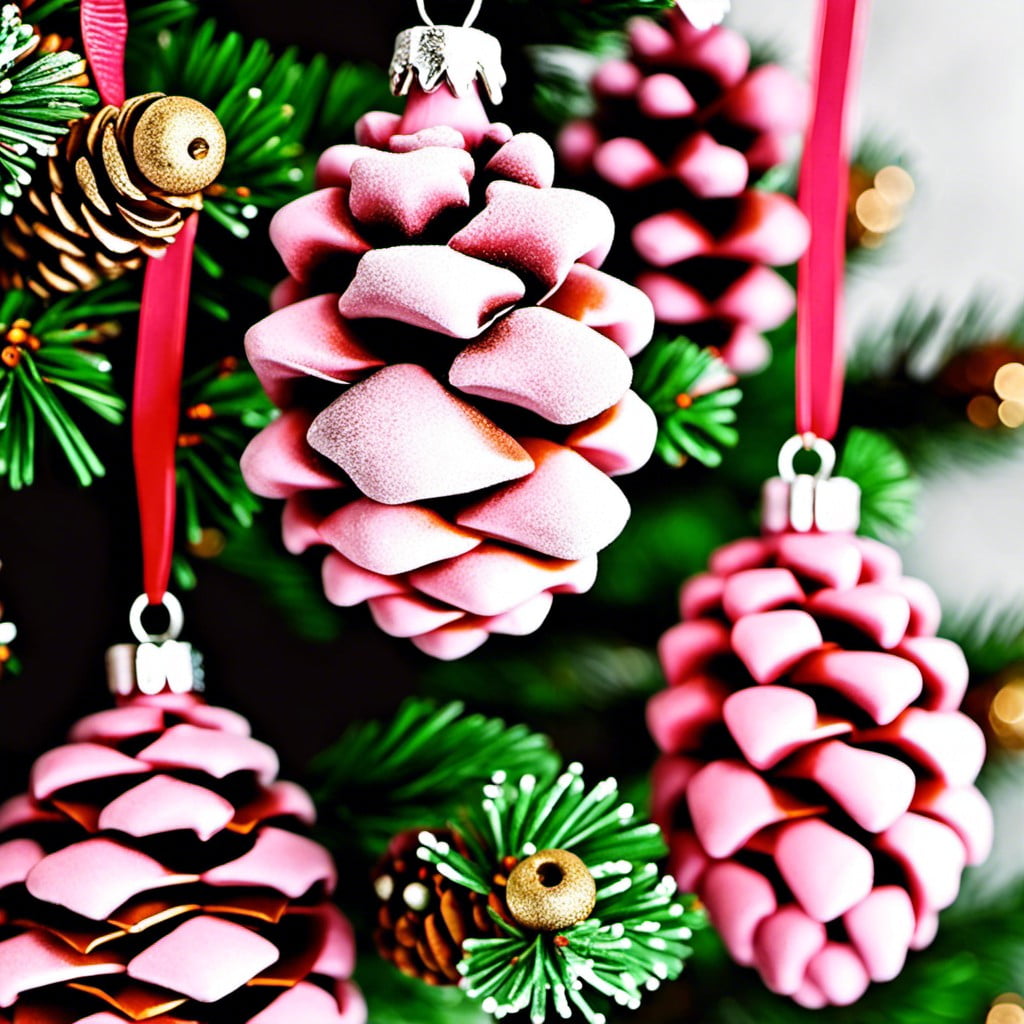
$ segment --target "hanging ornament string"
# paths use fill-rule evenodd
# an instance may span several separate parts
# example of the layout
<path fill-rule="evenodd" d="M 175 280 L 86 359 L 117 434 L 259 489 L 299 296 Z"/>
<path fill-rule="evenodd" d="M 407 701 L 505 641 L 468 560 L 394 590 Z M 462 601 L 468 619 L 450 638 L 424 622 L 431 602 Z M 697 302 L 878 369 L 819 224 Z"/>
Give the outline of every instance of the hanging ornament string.
<path fill-rule="evenodd" d="M 141 308 L 133 402 L 133 446 L 143 551 L 144 591 L 151 605 L 164 605 L 172 560 L 176 503 L 175 459 L 180 403 L 180 393 L 194 242 L 198 222 L 194 213 L 185 223 L 176 240 L 162 259 L 151 259 L 147 262 Z M 128 25 L 124 0 L 81 0 L 81 27 L 91 70 L 102 99 L 107 104 L 120 105 L 125 101 L 124 62 Z"/>
<path fill-rule="evenodd" d="M 863 46 L 869 0 L 821 0 L 815 52 L 812 117 L 800 173 L 799 203 L 811 226 L 811 243 L 799 266 L 796 397 L 797 432 L 829 440 L 835 436 L 841 409 L 845 366 L 842 340 L 843 286 L 845 263 L 845 229 L 849 183 L 849 154 L 846 128 L 850 95 Z"/>

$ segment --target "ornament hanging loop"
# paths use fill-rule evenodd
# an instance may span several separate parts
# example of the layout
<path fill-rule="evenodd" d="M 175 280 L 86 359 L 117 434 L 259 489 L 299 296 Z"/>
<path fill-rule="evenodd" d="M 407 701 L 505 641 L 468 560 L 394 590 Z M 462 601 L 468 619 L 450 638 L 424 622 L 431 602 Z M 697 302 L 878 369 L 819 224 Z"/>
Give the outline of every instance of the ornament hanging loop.
<path fill-rule="evenodd" d="M 791 483 L 798 477 L 795 467 L 795 460 L 800 451 L 813 452 L 820 459 L 820 466 L 813 478 L 818 481 L 828 480 L 834 471 L 837 459 L 835 448 L 830 442 L 810 432 L 791 437 L 783 446 L 780 452 L 778 461 L 779 475 L 784 481 Z"/>
<path fill-rule="evenodd" d="M 856 532 L 860 522 L 860 489 L 852 480 L 832 476 L 836 466 L 836 450 L 830 442 L 812 433 L 803 433 L 790 438 L 782 447 L 779 457 L 779 476 L 768 481 L 764 486 L 762 506 L 762 524 L 765 532 L 771 534 L 790 532 Z M 804 451 L 816 454 L 820 461 L 819 470 L 813 475 L 796 472 L 795 459 Z"/>
<path fill-rule="evenodd" d="M 184 626 L 184 614 L 181 604 L 173 594 L 165 593 L 159 605 L 152 605 L 147 595 L 142 593 L 134 602 L 129 613 L 129 623 L 133 634 L 140 644 L 152 643 L 157 644 L 178 639 Z M 146 630 L 142 621 L 143 614 L 149 607 L 161 607 L 166 611 L 168 619 L 168 627 L 163 633 L 155 634 Z"/>
<path fill-rule="evenodd" d="M 483 0 L 474 0 L 470 10 L 467 15 L 463 23 L 463 28 L 469 28 L 474 24 L 478 17 L 482 8 Z M 425 25 L 432 26 L 436 24 L 428 13 L 426 0 L 417 0 L 417 9 Z"/>

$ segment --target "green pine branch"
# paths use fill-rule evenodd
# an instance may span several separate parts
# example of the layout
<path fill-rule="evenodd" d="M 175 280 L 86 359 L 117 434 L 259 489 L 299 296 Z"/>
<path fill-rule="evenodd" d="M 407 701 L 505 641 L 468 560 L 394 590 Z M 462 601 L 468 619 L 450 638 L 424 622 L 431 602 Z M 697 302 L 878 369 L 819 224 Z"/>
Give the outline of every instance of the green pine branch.
<path fill-rule="evenodd" d="M 237 239 L 248 238 L 252 222 L 262 210 L 273 210 L 312 188 L 310 141 L 315 129 L 329 117 L 337 118 L 338 142 L 354 120 L 387 94 L 386 78 L 381 70 L 359 65 L 345 65 L 333 72 L 322 55 L 305 63 L 294 46 L 277 55 L 266 40 L 247 41 L 237 32 L 221 33 L 215 20 L 187 23 L 172 33 L 158 33 L 156 51 L 135 71 L 142 91 L 178 92 L 203 102 L 216 113 L 227 133 L 227 158 L 218 182 L 207 191 L 205 208 L 210 217 Z"/>
<path fill-rule="evenodd" d="M 941 629 L 943 636 L 956 642 L 963 649 L 974 678 L 981 680 L 990 678 L 1018 662 L 1024 662 L 1024 610 L 1015 607 L 1007 611 L 998 611 L 987 604 L 980 608 L 944 618 Z"/>
<path fill-rule="evenodd" d="M 857 482 L 861 490 L 861 534 L 892 543 L 910 536 L 916 524 L 916 506 L 919 484 L 902 452 L 884 433 L 854 428 L 847 436 L 837 474 Z"/>
<path fill-rule="evenodd" d="M 187 543 L 198 545 L 206 528 L 230 529 L 237 525 L 248 529 L 261 505 L 242 479 L 239 461 L 245 448 L 254 435 L 272 420 L 275 410 L 249 365 L 229 357 L 204 368 L 186 379 L 182 387 L 182 420 L 178 439 L 177 474 L 182 523 Z"/>
<path fill-rule="evenodd" d="M 462 944 L 465 955 L 459 966 L 466 994 L 498 1018 L 528 1009 L 532 1021 L 542 1024 L 552 1009 L 563 1019 L 577 1012 L 590 1024 L 604 1024 L 606 1018 L 594 1002 L 608 1000 L 630 1009 L 639 1008 L 643 995 L 678 977 L 692 949 L 688 941 L 705 923 L 704 913 L 689 900 L 678 898 L 675 880 L 661 875 L 657 863 L 667 853 L 659 827 L 638 817 L 632 804 L 622 802 L 615 779 L 607 779 L 588 790 L 582 779 L 582 767 L 575 763 L 558 777 L 510 776 L 498 771 L 477 797 L 468 797 L 464 813 L 451 826 L 465 843 L 459 849 L 428 831 L 420 832 L 418 857 L 433 864 L 453 884 L 485 896 L 496 892 L 496 877 L 539 851 L 564 851 L 581 860 L 596 884 L 596 902 L 586 920 L 551 931 L 538 931 L 516 916 L 511 904 L 512 878 L 508 882 L 510 917 L 491 915 L 502 934 L 494 938 L 469 938 Z"/>
<path fill-rule="evenodd" d="M 352 726 L 338 742 L 318 756 L 312 764 L 314 792 L 331 848 L 379 855 L 393 835 L 408 829 L 443 822 L 463 804 L 467 794 L 482 785 L 499 768 L 514 776 L 530 773 L 550 774 L 559 763 L 546 738 L 521 726 L 506 726 L 504 722 L 478 714 L 465 716 L 460 702 L 440 707 L 427 700 L 411 699 L 404 703 L 391 723 L 372 722 Z"/>
<path fill-rule="evenodd" d="M 74 81 L 85 72 L 85 61 L 77 54 L 67 51 L 38 53 L 38 35 L 31 25 L 22 22 L 19 7 L 8 3 L 0 9 L 0 217 L 12 213 L 15 199 L 21 196 L 36 174 L 39 162 L 53 153 L 55 143 L 68 132 L 71 122 L 83 117 L 99 101 L 96 92 Z"/>
<path fill-rule="evenodd" d="M 46 432 L 58 444 L 82 487 L 104 475 L 104 467 L 70 410 L 80 406 L 113 425 L 121 424 L 125 403 L 114 389 L 111 362 L 99 346 L 106 338 L 118 333 L 118 319 L 137 310 L 137 303 L 122 298 L 126 290 L 120 283 L 89 293 L 79 293 L 60 299 L 46 309 L 29 293 L 11 290 L 0 299 L 0 474 L 15 491 L 34 483 L 39 435 Z"/>
<path fill-rule="evenodd" d="M 423 684 L 424 691 L 440 698 L 476 700 L 505 713 L 530 713 L 550 716 L 574 716 L 584 709 L 599 711 L 633 700 L 640 700 L 656 692 L 665 685 L 655 654 L 648 649 L 598 638 L 581 637 L 563 637 L 522 654 L 505 652 L 458 661 L 433 664 L 426 669 Z"/>
<path fill-rule="evenodd" d="M 941 307 L 909 302 L 892 321 L 858 341 L 851 356 L 844 416 L 849 422 L 882 430 L 898 445 L 918 472 L 932 472 L 952 461 L 982 461 L 1015 454 L 1024 438 L 1024 430 L 1000 423 L 1003 402 L 994 385 L 995 372 L 1005 363 L 1024 362 L 1024 313 L 1001 314 L 992 300 L 982 297 L 971 300 L 952 316 Z"/>
<path fill-rule="evenodd" d="M 721 449 L 734 447 L 740 438 L 735 426 L 737 418 L 736 408 L 742 397 L 741 391 L 733 385 L 736 380 L 716 353 L 702 348 L 685 338 L 656 338 L 637 367 L 634 388 L 656 412 L 660 427 L 656 450 L 660 457 L 671 466 L 681 466 L 691 458 L 713 468 L 721 464 L 723 457 Z"/>
<path fill-rule="evenodd" d="M 467 999 L 459 988 L 430 986 L 396 971 L 393 966 L 377 956 L 368 954 L 359 957 L 355 978 L 366 1000 L 371 1024 L 491 1024 L 492 1018 L 483 1012 L 478 1005 Z"/>

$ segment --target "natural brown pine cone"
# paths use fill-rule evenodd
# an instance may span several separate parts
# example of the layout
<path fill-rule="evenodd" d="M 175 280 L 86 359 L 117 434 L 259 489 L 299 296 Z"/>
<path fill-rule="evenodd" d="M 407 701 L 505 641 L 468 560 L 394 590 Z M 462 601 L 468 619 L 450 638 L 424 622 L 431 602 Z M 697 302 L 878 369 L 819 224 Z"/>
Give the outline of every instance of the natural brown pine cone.
<path fill-rule="evenodd" d="M 509 914 L 502 898 L 495 893 L 487 897 L 457 885 L 442 876 L 434 866 L 417 858 L 418 830 L 397 835 L 374 871 L 373 882 L 380 901 L 374 938 L 380 955 L 407 975 L 437 986 L 458 984 L 462 978 L 456 967 L 463 958 L 462 945 L 468 937 L 496 937 L 501 933 L 488 912 L 488 907 L 507 919 Z M 430 830 L 440 839 L 458 848 L 463 844 L 457 834 L 448 830 Z"/>

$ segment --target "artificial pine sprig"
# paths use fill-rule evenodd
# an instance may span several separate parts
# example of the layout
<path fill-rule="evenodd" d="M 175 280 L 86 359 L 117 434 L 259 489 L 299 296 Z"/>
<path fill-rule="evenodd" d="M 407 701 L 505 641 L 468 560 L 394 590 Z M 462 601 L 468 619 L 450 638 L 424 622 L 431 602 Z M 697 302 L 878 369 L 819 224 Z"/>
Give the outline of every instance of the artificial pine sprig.
<path fill-rule="evenodd" d="M 687 941 L 704 922 L 703 912 L 677 896 L 674 879 L 661 877 L 656 863 L 666 852 L 658 826 L 638 820 L 632 805 L 621 802 L 617 783 L 611 778 L 588 790 L 583 781 L 581 765 L 574 764 L 556 778 L 525 775 L 514 781 L 499 771 L 455 826 L 467 852 L 466 856 L 432 832 L 421 832 L 418 855 L 454 884 L 483 895 L 492 893 L 504 875 L 525 859 L 543 850 L 567 851 L 583 862 L 596 884 L 596 904 L 586 920 L 554 932 L 538 932 L 492 911 L 492 918 L 505 934 L 496 938 L 468 938 L 463 945 L 465 957 L 459 966 L 465 992 L 498 1018 L 527 1009 L 536 1024 L 543 1024 L 551 1006 L 560 1017 L 570 1017 L 575 1007 L 590 1024 L 605 1022 L 588 988 L 626 1008 L 638 1008 L 643 993 L 679 976 L 691 951 Z"/>
<path fill-rule="evenodd" d="M 734 447 L 740 438 L 736 429 L 736 407 L 743 395 L 735 385 L 735 379 L 715 351 L 701 348 L 684 337 L 656 339 L 637 368 L 635 388 L 655 411 L 660 426 L 656 451 L 669 465 L 680 466 L 692 457 L 712 468 L 722 464 L 722 448 Z"/>
<path fill-rule="evenodd" d="M 353 843 L 377 854 L 394 834 L 454 815 L 469 793 L 485 782 L 497 766 L 515 775 L 554 772 L 559 762 L 547 738 L 519 725 L 509 727 L 502 720 L 478 715 L 464 715 L 464 705 L 457 702 L 438 707 L 432 701 L 412 699 L 404 703 L 390 723 L 373 722 L 351 726 L 338 742 L 318 756 L 311 767 L 318 782 L 315 793 L 325 828 L 337 837 L 333 847 Z"/>
<path fill-rule="evenodd" d="M 885 541 L 894 542 L 908 536 L 914 528 L 919 484 L 902 452 L 884 433 L 856 428 L 848 433 L 837 475 L 854 480 L 861 489 L 861 533 Z"/>
<path fill-rule="evenodd" d="M 240 457 L 249 440 L 273 419 L 274 409 L 250 367 L 234 357 L 226 357 L 192 375 L 182 383 L 182 418 L 178 441 L 177 476 L 183 525 L 188 543 L 199 544 L 205 528 L 214 527 L 226 529 L 236 524 L 248 528 L 261 504 L 244 483 L 239 466 Z"/>
<path fill-rule="evenodd" d="M 114 389 L 111 363 L 98 345 L 117 331 L 117 319 L 137 309 L 137 303 L 114 298 L 125 290 L 119 284 L 101 291 L 67 296 L 43 310 L 37 298 L 23 291 L 9 290 L 0 301 L 0 474 L 14 491 L 31 485 L 34 481 L 38 427 L 46 428 L 60 445 L 80 484 L 85 486 L 104 474 L 104 467 L 65 405 L 70 398 L 111 424 L 121 424 L 125 403 Z"/>
<path fill-rule="evenodd" d="M 84 116 L 98 101 L 97 94 L 78 80 L 85 70 L 85 62 L 79 55 L 66 51 L 39 53 L 39 35 L 33 27 L 22 22 L 19 8 L 14 4 L 5 4 L 0 11 L 0 217 L 12 213 L 14 201 L 32 181 L 39 158 L 52 155 L 55 143 L 68 131 L 71 122 Z"/>

